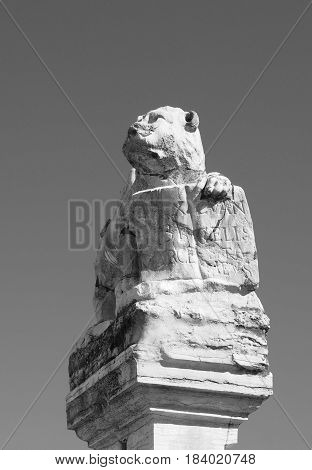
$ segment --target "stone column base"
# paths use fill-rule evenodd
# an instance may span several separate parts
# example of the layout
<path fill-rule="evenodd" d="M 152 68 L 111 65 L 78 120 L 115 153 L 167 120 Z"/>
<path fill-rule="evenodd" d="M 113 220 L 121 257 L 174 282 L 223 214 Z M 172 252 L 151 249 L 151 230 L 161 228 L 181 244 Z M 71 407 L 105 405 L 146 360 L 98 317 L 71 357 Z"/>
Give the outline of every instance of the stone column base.
<path fill-rule="evenodd" d="M 242 373 L 234 369 L 229 373 L 219 366 L 219 370 L 210 371 L 212 364 L 191 362 L 188 369 L 186 362 L 178 368 L 171 364 L 162 365 L 144 360 L 134 346 L 129 348 L 104 366 L 73 390 L 67 397 L 67 416 L 69 429 L 75 430 L 79 438 L 88 442 L 89 447 L 95 449 L 147 449 L 167 450 L 224 449 L 237 442 L 238 424 L 248 419 L 248 415 L 257 409 L 271 393 L 271 374 L 258 375 Z"/>
<path fill-rule="evenodd" d="M 120 430 L 121 435 L 125 435 L 119 440 L 112 439 L 110 443 L 106 440 L 107 436 L 98 436 L 98 438 L 90 443 L 94 449 L 114 449 L 118 450 L 127 449 L 179 450 L 193 450 L 224 449 L 237 442 L 238 425 L 247 418 L 243 418 L 209 414 L 205 413 L 196 413 L 179 411 L 167 409 L 150 408 L 144 419 L 139 423 L 134 423 L 130 426 L 126 428 L 124 433 Z"/>

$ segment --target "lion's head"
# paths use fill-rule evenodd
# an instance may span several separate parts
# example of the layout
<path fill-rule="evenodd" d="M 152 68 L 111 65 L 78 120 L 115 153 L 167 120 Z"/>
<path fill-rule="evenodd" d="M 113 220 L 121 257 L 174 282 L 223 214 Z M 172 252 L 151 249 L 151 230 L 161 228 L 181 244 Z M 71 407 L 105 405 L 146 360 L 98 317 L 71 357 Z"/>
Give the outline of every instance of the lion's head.
<path fill-rule="evenodd" d="M 130 163 L 140 174 L 155 175 L 165 178 L 169 178 L 177 173 L 202 173 L 205 169 L 205 157 L 200 135 L 198 128 L 199 124 L 199 119 L 197 113 L 193 111 L 185 112 L 181 109 L 167 106 L 153 110 L 142 116 L 139 116 L 134 124 L 130 126 L 126 140 L 123 146 L 123 152 Z"/>

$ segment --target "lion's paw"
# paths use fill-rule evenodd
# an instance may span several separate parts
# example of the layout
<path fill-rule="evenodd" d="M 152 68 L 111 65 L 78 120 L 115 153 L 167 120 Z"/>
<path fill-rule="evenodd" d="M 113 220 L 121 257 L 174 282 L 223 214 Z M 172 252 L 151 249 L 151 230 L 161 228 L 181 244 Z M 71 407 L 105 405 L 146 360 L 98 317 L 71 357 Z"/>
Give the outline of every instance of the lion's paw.
<path fill-rule="evenodd" d="M 211 197 L 217 199 L 230 196 L 232 190 L 232 186 L 231 182 L 228 178 L 224 176 L 219 173 L 209 173 L 207 177 L 207 181 L 203 191 L 205 197 Z"/>

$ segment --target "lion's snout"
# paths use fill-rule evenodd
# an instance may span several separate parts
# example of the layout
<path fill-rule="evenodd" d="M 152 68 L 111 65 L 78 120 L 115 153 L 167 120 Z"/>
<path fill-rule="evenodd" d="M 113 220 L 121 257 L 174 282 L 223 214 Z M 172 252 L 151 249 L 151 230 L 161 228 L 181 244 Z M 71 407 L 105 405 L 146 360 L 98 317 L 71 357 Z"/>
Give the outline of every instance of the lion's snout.
<path fill-rule="evenodd" d="M 137 129 L 135 125 L 133 125 L 129 127 L 128 132 L 128 137 L 131 137 L 137 135 Z"/>

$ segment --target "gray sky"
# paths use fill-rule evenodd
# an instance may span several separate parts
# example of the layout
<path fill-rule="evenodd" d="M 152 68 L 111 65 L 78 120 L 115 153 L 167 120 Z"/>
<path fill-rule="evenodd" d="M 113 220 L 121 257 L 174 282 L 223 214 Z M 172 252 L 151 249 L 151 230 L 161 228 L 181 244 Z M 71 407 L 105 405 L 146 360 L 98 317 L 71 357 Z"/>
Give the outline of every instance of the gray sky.
<path fill-rule="evenodd" d="M 93 271 L 94 251 L 69 252 L 67 245 L 67 202 L 69 198 L 105 199 L 117 197 L 123 182 L 15 27 L 0 5 L 1 105 L 0 119 L 1 147 L 0 199 L 2 219 L 1 268 L 1 314 L 0 346 L 1 362 L 0 438 L 2 444 L 92 315 Z M 123 173 L 128 174 L 129 166 L 120 151 L 127 128 L 137 115 L 159 106 L 168 105 L 197 110 L 201 121 L 200 128 L 204 146 L 208 147 L 307 4 L 307 0 L 235 0 L 158 1 L 48 0 L 6 0 L 7 6 Z M 311 94 L 312 72 L 311 9 L 304 18 L 207 158 L 207 170 L 224 172 L 234 183 L 244 187 L 253 216 L 259 257 L 261 284 L 259 295 L 271 320 L 269 339 L 270 359 L 276 396 L 312 446 L 311 375 L 310 239 L 312 230 L 310 205 L 311 179 Z M 65 401 L 68 385 L 66 360 L 7 446 L 13 449 L 78 449 L 87 447 L 72 431 L 66 431 Z M 239 449 L 305 449 L 306 445 L 275 401 L 271 398 L 239 429 Z"/>

